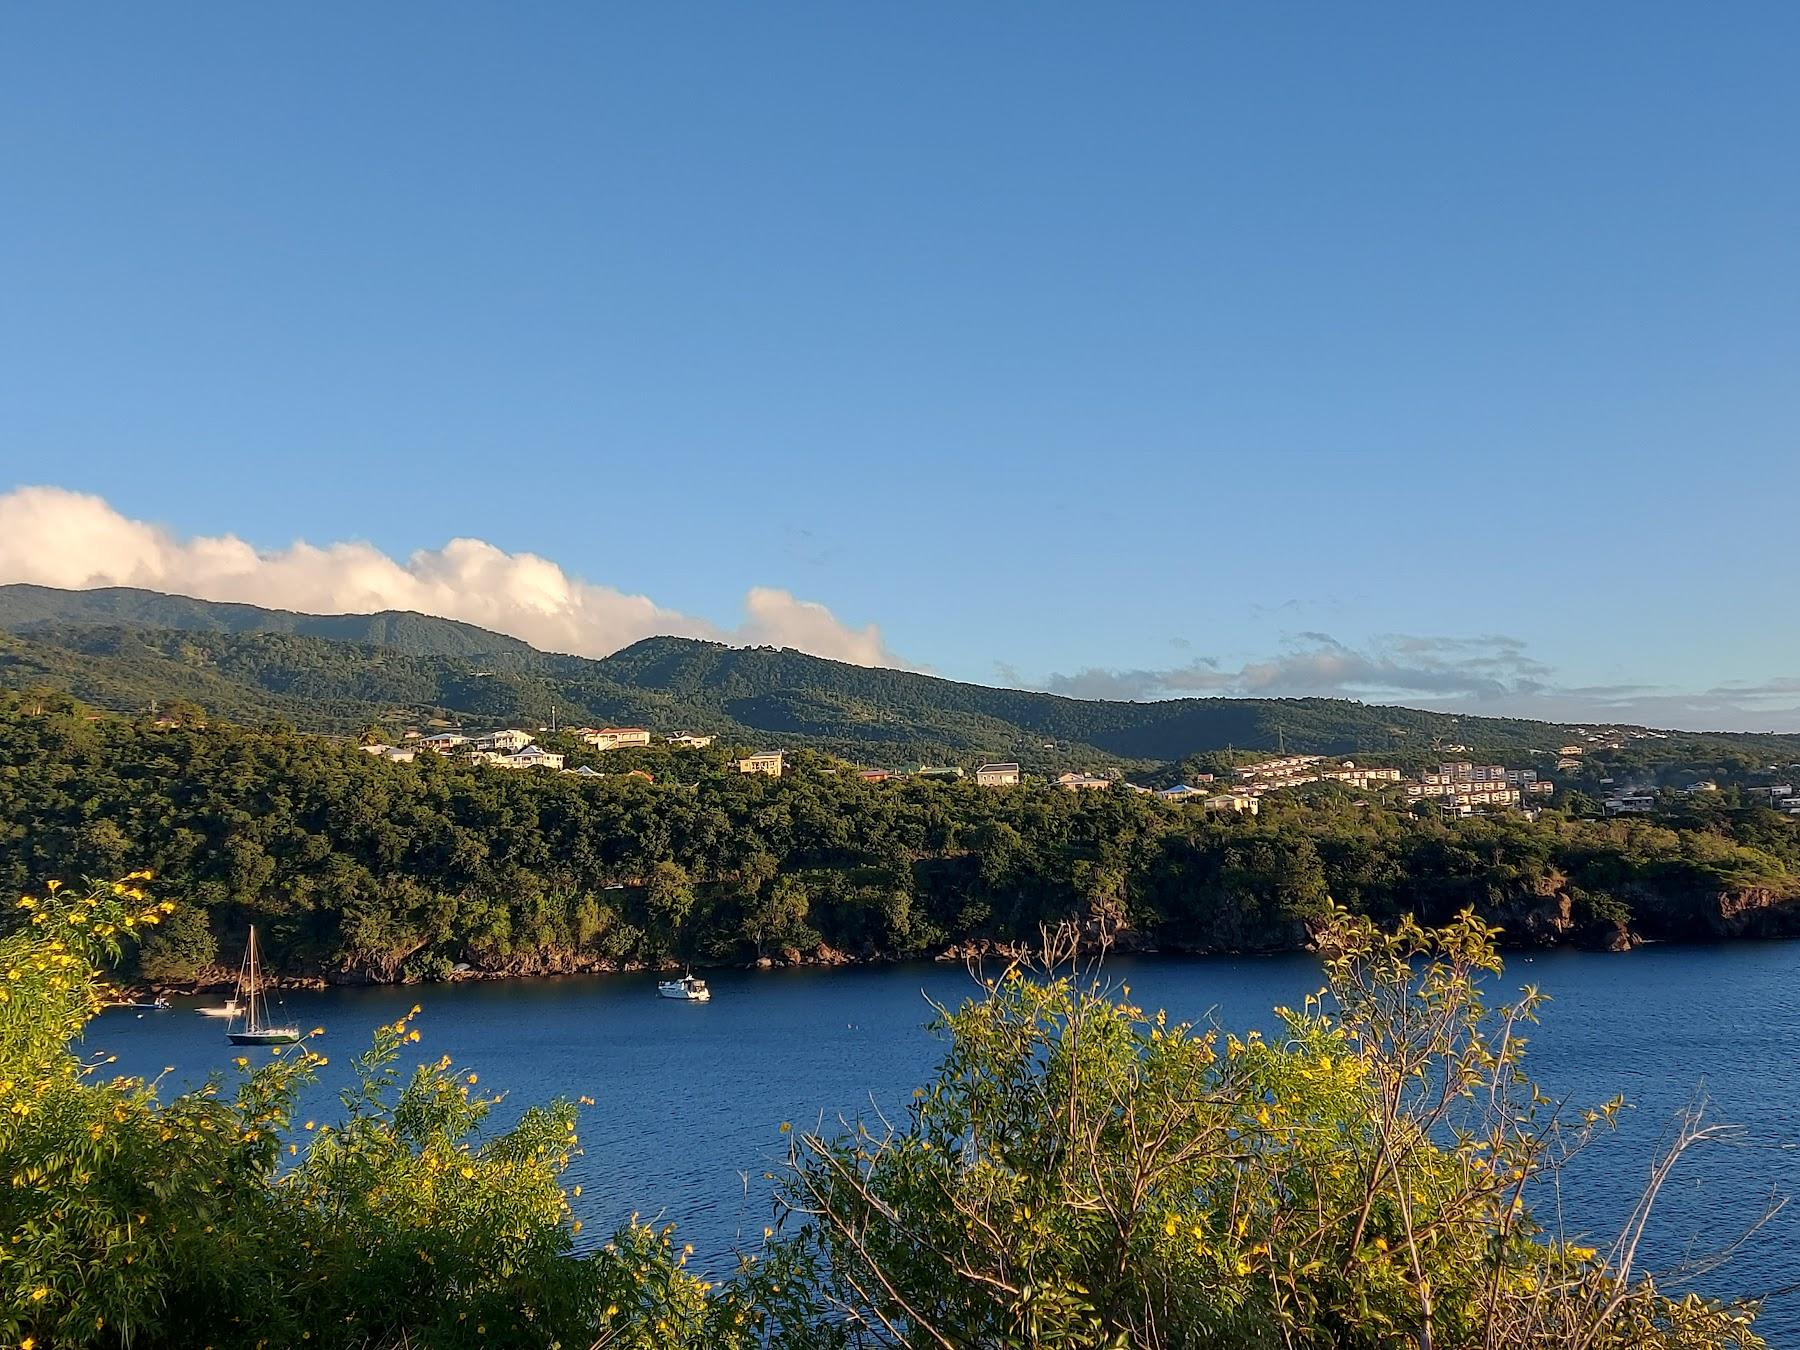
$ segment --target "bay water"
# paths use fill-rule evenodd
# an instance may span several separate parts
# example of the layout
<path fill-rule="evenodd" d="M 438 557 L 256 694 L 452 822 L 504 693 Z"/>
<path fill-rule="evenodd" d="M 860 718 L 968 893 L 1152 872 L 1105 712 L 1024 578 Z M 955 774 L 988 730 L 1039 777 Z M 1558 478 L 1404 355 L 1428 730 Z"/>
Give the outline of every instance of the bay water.
<path fill-rule="evenodd" d="M 329 1121 L 351 1056 L 367 1047 L 370 1029 L 422 1003 L 421 1040 L 402 1063 L 449 1054 L 487 1090 L 510 1094 L 495 1121 L 552 1096 L 595 1098 L 579 1124 L 583 1151 L 566 1175 L 589 1236 L 606 1234 L 633 1213 L 676 1223 L 701 1270 L 728 1271 L 736 1248 L 753 1246 L 772 1217 L 768 1174 L 786 1149 L 781 1124 L 811 1128 L 845 1119 L 903 1118 L 913 1088 L 928 1079 L 944 1047 L 925 1030 L 935 1001 L 953 1005 L 976 991 L 961 965 L 903 964 L 871 967 L 706 972 L 715 997 L 706 1005 L 658 999 L 653 974 L 286 992 L 272 1010 L 279 1019 L 328 1029 L 320 1046 L 333 1060 L 303 1109 Z M 1581 1106 L 1622 1093 L 1631 1105 L 1620 1128 L 1576 1162 L 1558 1196 L 1563 1227 L 1603 1247 L 1627 1216 L 1676 1111 L 1704 1094 L 1715 1118 L 1742 1126 L 1741 1140 L 1696 1151 L 1664 1192 L 1649 1253 L 1653 1267 L 1668 1268 L 1725 1244 L 1774 1196 L 1800 1195 L 1800 942 L 1650 947 L 1627 954 L 1512 953 L 1496 995 L 1533 983 L 1551 997 L 1530 1037 L 1527 1070 L 1550 1094 Z M 1114 958 L 1105 978 L 1131 987 L 1131 1001 L 1179 1020 L 1215 1020 L 1226 1029 L 1273 1028 L 1273 1006 L 1295 1006 L 1321 983 L 1313 957 Z M 168 1093 L 226 1072 L 243 1051 L 227 1044 L 221 1023 L 194 1016 L 192 1000 L 166 1012 L 107 1011 L 89 1030 L 85 1050 L 118 1055 L 117 1071 L 163 1078 Z M 1697 1282 L 1706 1293 L 1765 1294 L 1800 1282 L 1800 1199 L 1776 1216 L 1728 1265 Z M 1800 1345 L 1800 1295 L 1775 1293 L 1759 1326 L 1772 1345 Z"/>

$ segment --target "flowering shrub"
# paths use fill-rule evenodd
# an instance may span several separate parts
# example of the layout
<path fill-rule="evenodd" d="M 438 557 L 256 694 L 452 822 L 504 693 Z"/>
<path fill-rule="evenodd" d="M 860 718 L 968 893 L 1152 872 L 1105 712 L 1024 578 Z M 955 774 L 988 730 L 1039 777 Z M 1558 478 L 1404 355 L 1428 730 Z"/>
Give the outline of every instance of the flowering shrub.
<path fill-rule="evenodd" d="M 1500 973 L 1492 931 L 1471 915 L 1439 931 L 1404 922 L 1394 935 L 1336 910 L 1328 914 L 1327 987 L 1298 1010 L 1280 1010 L 1280 1036 L 1234 1036 L 1149 1015 L 1099 986 L 1008 971 L 980 998 L 941 1016 L 951 1049 L 901 1127 L 797 1141 L 783 1197 L 820 1255 L 818 1302 L 878 1343 L 948 1346 L 1489 1348 L 1758 1346 L 1750 1308 L 1665 1296 L 1632 1269 L 1640 1221 L 1606 1254 L 1545 1232 L 1526 1204 L 1535 1187 L 1612 1123 L 1619 1101 L 1564 1119 L 1526 1079 L 1520 1063 L 1538 995 L 1493 1012 L 1482 1001 L 1482 978 Z"/>
<path fill-rule="evenodd" d="M 576 1223 L 559 1179 L 577 1145 L 574 1103 L 534 1107 L 508 1132 L 477 1133 L 497 1097 L 480 1095 L 477 1078 L 440 1059 L 401 1079 L 399 1055 L 422 1037 L 413 1013 L 378 1029 L 343 1097 L 343 1120 L 328 1124 L 294 1118 L 295 1095 L 326 1061 L 313 1036 L 254 1067 L 240 1058 L 235 1083 L 214 1082 L 166 1101 L 142 1079 L 105 1076 L 106 1063 L 79 1057 L 69 1046 L 110 996 L 99 967 L 118 956 L 120 942 L 174 910 L 145 896 L 146 873 L 76 893 L 57 887 L 17 902 L 21 922 L 0 939 L 0 1228 L 0 1344 L 31 1347 L 99 1345 L 174 1346 L 588 1345 L 624 1288 L 654 1281 L 673 1306 L 696 1285 L 646 1231 L 630 1227 L 612 1247 L 585 1258 L 575 1254 Z"/>

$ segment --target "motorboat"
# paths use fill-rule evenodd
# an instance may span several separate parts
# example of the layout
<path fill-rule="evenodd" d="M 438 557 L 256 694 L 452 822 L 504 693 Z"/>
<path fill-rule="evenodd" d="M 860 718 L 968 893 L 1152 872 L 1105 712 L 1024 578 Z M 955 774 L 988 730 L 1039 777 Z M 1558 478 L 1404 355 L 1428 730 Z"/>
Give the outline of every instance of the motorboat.
<path fill-rule="evenodd" d="M 693 976 L 689 973 L 676 980 L 662 982 L 658 983 L 658 992 L 661 997 L 670 999 L 690 1001 L 710 1001 L 711 993 L 705 981 Z"/>
<path fill-rule="evenodd" d="M 242 1003 L 234 996 L 222 1005 L 201 1007 L 196 1009 L 197 1014 L 202 1017 L 229 1020 L 234 1019 L 242 1015 L 243 1011 Z"/>

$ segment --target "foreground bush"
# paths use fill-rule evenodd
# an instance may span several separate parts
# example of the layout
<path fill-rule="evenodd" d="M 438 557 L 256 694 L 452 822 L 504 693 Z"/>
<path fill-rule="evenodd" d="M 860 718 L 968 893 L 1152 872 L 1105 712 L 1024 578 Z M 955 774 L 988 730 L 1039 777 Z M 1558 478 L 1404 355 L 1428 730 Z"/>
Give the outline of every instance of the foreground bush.
<path fill-rule="evenodd" d="M 830 1276 L 816 1297 L 876 1343 L 1085 1347 L 1756 1347 L 1751 1308 L 1666 1297 L 1633 1269 L 1647 1205 L 1610 1253 L 1570 1244 L 1543 1230 L 1526 1203 L 1546 1178 L 1612 1123 L 1620 1101 L 1563 1120 L 1519 1067 L 1537 995 L 1492 1012 L 1482 1002 L 1482 979 L 1500 974 L 1491 931 L 1471 916 L 1436 932 L 1406 922 L 1392 937 L 1338 911 L 1331 916 L 1326 989 L 1297 1011 L 1280 1010 L 1280 1037 L 1221 1035 L 1145 1014 L 1094 985 L 1007 971 L 982 998 L 942 1017 L 952 1045 L 935 1082 L 921 1091 L 903 1129 L 800 1139 L 783 1195 Z M 1677 1150 L 1709 1134 L 1691 1121 Z"/>
<path fill-rule="evenodd" d="M 1480 981 L 1499 972 L 1489 931 L 1472 918 L 1436 933 L 1408 925 L 1392 938 L 1337 913 L 1326 994 L 1284 1015 L 1280 1038 L 1221 1036 L 1146 1014 L 1093 985 L 1012 970 L 943 1020 L 950 1049 L 898 1129 L 797 1137 L 779 1187 L 777 1234 L 716 1283 L 695 1276 L 669 1230 L 632 1225 L 585 1254 L 560 1178 L 577 1144 L 573 1104 L 533 1107 L 507 1132 L 482 1130 L 493 1101 L 443 1059 L 401 1077 L 399 1057 L 419 1036 L 410 1016 L 378 1029 L 332 1124 L 295 1120 L 295 1095 L 325 1061 L 306 1044 L 167 1102 L 142 1080 L 113 1077 L 69 1048 L 108 997 L 97 969 L 175 908 L 145 897 L 141 872 L 115 884 L 22 899 L 0 953 L 0 1344 L 24 1346 L 557 1346 L 833 1350 L 872 1345 L 1094 1347 L 1755 1347 L 1750 1308 L 1665 1297 L 1633 1264 L 1648 1205 L 1612 1251 L 1575 1247 L 1542 1230 L 1527 1204 L 1536 1184 L 1610 1123 L 1617 1102 L 1569 1122 L 1557 1117 L 1520 1072 L 1521 1027 L 1536 1002 L 1488 1011 Z"/>
<path fill-rule="evenodd" d="M 0 1223 L 0 1344 L 261 1347 L 323 1345 L 588 1345 L 610 1306 L 653 1278 L 670 1307 L 708 1300 L 658 1235 L 627 1229 L 621 1247 L 580 1259 L 560 1176 L 576 1144 L 572 1103 L 534 1107 L 508 1132 L 476 1134 L 493 1102 L 442 1059 L 399 1080 L 400 1049 L 420 1039 L 410 1017 L 380 1028 L 343 1097 L 344 1119 L 324 1127 L 294 1118 L 295 1095 L 325 1061 L 309 1044 L 276 1054 L 254 1070 L 242 1059 L 235 1089 L 216 1082 L 165 1102 L 143 1080 L 105 1077 L 102 1065 L 78 1059 L 68 1046 L 108 997 L 95 966 L 174 908 L 146 900 L 143 873 L 74 897 L 65 891 L 19 901 L 24 924 L 0 940 Z"/>

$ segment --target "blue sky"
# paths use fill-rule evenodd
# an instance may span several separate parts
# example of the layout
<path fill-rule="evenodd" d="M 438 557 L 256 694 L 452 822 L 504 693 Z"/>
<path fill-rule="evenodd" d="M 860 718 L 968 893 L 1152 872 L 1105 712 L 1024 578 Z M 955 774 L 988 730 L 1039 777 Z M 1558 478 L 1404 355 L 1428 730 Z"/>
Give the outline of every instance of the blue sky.
<path fill-rule="evenodd" d="M 304 607 L 355 594 L 384 554 L 406 575 L 375 596 L 481 596 L 496 627 L 521 603 L 512 555 L 529 552 L 586 581 L 567 647 L 664 626 L 1084 693 L 1333 692 L 1437 706 L 1704 725 L 1800 727 L 1800 629 L 1793 624 L 1800 427 L 1800 9 L 1639 3 L 1483 11 L 1419 5 L 722 5 L 9 7 L 0 25 L 0 489 L 36 483 L 105 499 L 107 526 L 69 527 L 65 493 L 6 497 L 0 580 L 145 581 Z M 270 556 L 223 575 L 195 562 L 190 541 L 229 535 Z M 324 582 L 291 543 L 367 545 Z M 479 583 L 439 552 L 452 537 L 486 541 Z"/>

